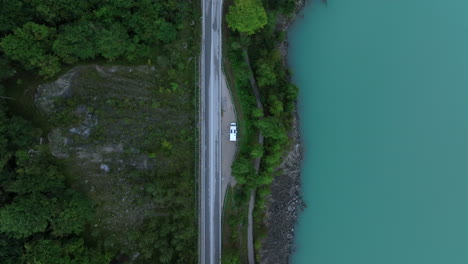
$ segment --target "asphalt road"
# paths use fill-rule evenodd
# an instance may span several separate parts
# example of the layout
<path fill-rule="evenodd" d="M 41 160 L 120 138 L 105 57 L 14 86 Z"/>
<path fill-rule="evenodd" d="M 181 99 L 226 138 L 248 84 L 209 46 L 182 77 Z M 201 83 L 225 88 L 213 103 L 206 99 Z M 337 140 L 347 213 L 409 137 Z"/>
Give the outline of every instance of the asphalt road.
<path fill-rule="evenodd" d="M 221 181 L 221 78 L 222 74 L 221 69 L 221 46 L 222 0 L 202 0 L 202 47 L 200 65 L 200 135 L 201 139 L 200 168 L 201 185 L 200 186 L 200 212 L 199 225 L 200 229 L 199 242 L 199 264 L 219 264 L 221 256 L 221 216 L 222 212 Z"/>

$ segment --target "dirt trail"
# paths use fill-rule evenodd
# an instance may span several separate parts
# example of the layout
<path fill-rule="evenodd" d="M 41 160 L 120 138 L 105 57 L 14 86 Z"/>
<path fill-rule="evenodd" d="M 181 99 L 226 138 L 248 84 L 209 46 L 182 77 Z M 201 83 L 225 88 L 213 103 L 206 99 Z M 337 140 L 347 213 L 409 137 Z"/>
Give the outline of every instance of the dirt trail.
<path fill-rule="evenodd" d="M 248 256 L 249 264 L 255 264 L 255 255 L 253 243 L 253 211 L 255 203 L 256 187 L 251 191 L 249 203 L 248 218 L 248 239 L 247 243 L 248 251 Z M 260 98 L 260 94 L 254 77 L 247 51 L 244 49 L 244 57 L 250 71 L 250 81 L 256 100 L 257 107 L 263 112 L 263 106 Z M 255 173 L 258 174 L 260 166 L 261 161 L 261 157 L 255 159 Z M 260 132 L 258 136 L 258 143 L 263 146 L 264 140 L 262 133 Z"/>

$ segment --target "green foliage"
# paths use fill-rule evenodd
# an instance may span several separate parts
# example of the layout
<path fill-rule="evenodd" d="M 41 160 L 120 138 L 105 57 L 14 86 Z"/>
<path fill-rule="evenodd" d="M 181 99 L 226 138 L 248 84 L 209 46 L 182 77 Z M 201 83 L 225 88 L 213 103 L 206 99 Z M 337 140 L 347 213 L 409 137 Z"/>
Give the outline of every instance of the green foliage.
<path fill-rule="evenodd" d="M 171 82 L 170 85 L 171 85 L 171 89 L 173 92 L 176 91 L 179 87 L 179 85 L 177 83 L 173 82 Z"/>
<path fill-rule="evenodd" d="M 21 196 L 15 199 L 12 203 L 7 205 L 0 209 L 0 231 L 11 235 L 16 238 L 22 238 L 30 236 L 36 233 L 43 232 L 45 231 L 48 225 L 48 221 L 54 216 L 54 209 L 57 203 L 56 199 L 52 199 L 40 194 L 31 194 L 26 196 Z"/>
<path fill-rule="evenodd" d="M 53 231 L 51 232 L 56 236 L 61 237 L 74 234 L 75 235 L 79 235 L 84 231 L 86 223 L 92 219 L 93 213 L 90 202 L 83 196 L 78 193 L 69 191 L 66 195 L 66 199 L 62 202 L 60 207 L 61 211 L 51 222 Z"/>
<path fill-rule="evenodd" d="M 270 95 L 268 99 L 268 108 L 270 113 L 275 116 L 281 116 L 282 113 L 283 115 L 284 107 L 283 109 L 283 104 L 278 98 L 276 95 Z"/>
<path fill-rule="evenodd" d="M 0 43 L 0 47 L 7 56 L 13 60 L 21 62 L 25 69 L 35 69 L 39 70 L 39 74 L 46 77 L 50 77 L 57 73 L 60 69 L 58 58 L 56 56 L 49 54 L 48 49 L 52 42 L 52 41 L 56 34 L 55 29 L 42 25 L 37 24 L 32 22 L 28 22 L 21 27 L 14 30 L 14 33 L 3 38 Z"/>
<path fill-rule="evenodd" d="M 238 184 L 245 184 L 249 175 L 253 174 L 253 171 L 252 162 L 248 159 L 242 156 L 240 156 L 233 162 L 232 167 L 232 174 L 235 178 Z"/>
<path fill-rule="evenodd" d="M 26 252 L 23 258 L 26 263 L 32 263 L 63 264 L 96 264 L 109 263 L 112 257 L 108 254 L 103 254 L 99 251 L 87 248 L 84 243 L 83 239 L 70 239 L 61 241 L 57 240 L 41 239 L 26 243 L 25 246 Z"/>
<path fill-rule="evenodd" d="M 277 80 L 275 72 L 274 65 L 273 65 L 267 61 L 263 60 L 260 60 L 257 64 L 256 70 L 257 76 L 257 82 L 260 87 L 275 85 L 277 82 Z"/>
<path fill-rule="evenodd" d="M 3 264 L 16 264 L 21 263 L 20 259 L 23 253 L 23 244 L 21 240 L 17 240 L 9 236 L 0 233 L 0 262 Z"/>
<path fill-rule="evenodd" d="M 250 153 L 252 158 L 259 158 L 263 156 L 263 146 L 259 144 L 255 144 L 252 148 L 251 153 Z"/>
<path fill-rule="evenodd" d="M 8 134 L 8 124 L 10 123 L 4 111 L 4 106 L 0 102 L 0 170 L 3 170 L 10 158 L 13 154 L 9 150 L 9 143 L 12 139 Z M 0 174 L 0 179 L 6 176 Z"/>
<path fill-rule="evenodd" d="M 65 183 L 64 185 L 65 178 L 62 172 L 60 172 L 58 168 L 48 163 L 50 161 L 46 155 L 41 153 L 38 155 L 30 155 L 29 151 L 21 150 L 16 153 L 16 163 L 17 167 L 16 172 L 16 179 L 8 184 L 6 187 L 7 190 L 19 194 L 42 193 L 46 194 L 50 193 L 54 193 L 65 188 Z"/>
<path fill-rule="evenodd" d="M 81 60 L 93 59 L 96 55 L 97 44 L 94 38 L 95 31 L 94 28 L 94 24 L 83 21 L 78 21 L 77 23 L 64 25 L 60 28 L 59 33 L 52 46 L 52 51 L 65 63 L 71 64 Z"/>
<path fill-rule="evenodd" d="M 0 81 L 1 81 L 8 78 L 12 76 L 16 73 L 15 69 L 10 66 L 10 61 L 5 58 L 2 56 L 0 56 Z M 0 94 L 2 93 L 1 88 L 2 88 L 0 84 Z"/>
<path fill-rule="evenodd" d="M 170 23 L 166 21 L 160 21 L 159 25 L 159 29 L 156 35 L 158 39 L 164 42 L 165 43 L 169 43 L 175 39 L 176 37 L 176 29 L 173 24 Z"/>
<path fill-rule="evenodd" d="M 168 141 L 164 139 L 161 144 L 161 146 L 163 150 L 168 151 L 172 150 L 173 147 L 171 143 Z"/>
<path fill-rule="evenodd" d="M 4 133 L 9 139 L 9 149 L 24 149 L 29 147 L 34 144 L 34 139 L 38 138 L 40 134 L 40 130 L 33 127 L 30 123 L 23 119 L 15 116 L 8 119 L 10 120 L 5 124 L 5 129 Z"/>
<path fill-rule="evenodd" d="M 287 134 L 283 124 L 282 125 L 281 121 L 275 118 L 271 117 L 265 117 L 267 118 L 260 119 L 256 124 L 257 126 L 265 137 L 265 138 L 269 138 L 277 140 L 286 140 L 287 138 Z"/>
<path fill-rule="evenodd" d="M 225 264 L 238 264 L 240 263 L 239 256 L 235 254 L 231 253 L 225 253 L 227 254 L 223 254 L 222 263 Z"/>
<path fill-rule="evenodd" d="M 285 87 L 285 97 L 286 101 L 285 106 L 285 111 L 290 112 L 294 111 L 295 103 L 296 100 L 298 96 L 298 88 L 296 85 L 292 84 L 287 84 Z"/>
<path fill-rule="evenodd" d="M 296 8 L 297 2 L 294 0 L 264 0 L 265 7 L 271 12 L 278 12 L 284 15 L 285 16 L 289 17 L 293 15 Z"/>
<path fill-rule="evenodd" d="M 291 83 L 291 75 L 278 48 L 285 39 L 285 33 L 278 26 L 278 22 L 283 22 L 291 16 L 296 6 L 296 0 L 262 0 L 263 4 L 268 13 L 265 17 L 265 24 L 255 29 L 256 23 L 248 20 L 254 18 L 255 8 L 248 12 L 241 12 L 238 3 L 246 3 L 238 0 L 230 8 L 227 18 L 228 26 L 235 32 L 230 32 L 229 37 L 228 54 L 235 80 L 235 88 L 241 90 L 240 94 L 253 94 L 248 78 L 253 75 L 256 81 L 264 109 L 258 109 L 255 104 L 249 104 L 249 97 L 240 97 L 241 101 L 239 111 L 244 119 L 243 122 L 255 125 L 239 131 L 243 133 L 246 129 L 251 136 L 247 142 L 242 142 L 243 138 L 239 144 L 239 154 L 233 166 L 233 175 L 243 180 L 237 185 L 238 189 L 247 190 L 251 188 L 257 188 L 257 196 L 254 210 L 255 246 L 258 252 L 261 246 L 260 242 L 264 233 L 264 211 L 266 206 L 265 197 L 270 194 L 270 186 L 275 176 L 282 173 L 278 170 L 285 152 L 289 147 L 288 131 L 291 129 L 298 92 L 298 88 Z M 263 147 L 255 145 L 259 131 L 264 136 Z M 252 64 L 253 72 L 247 67 L 243 68 L 243 63 L 249 61 L 240 59 L 245 55 Z M 254 160 L 261 160 L 258 173 L 253 173 Z M 237 239 L 245 239 L 236 235 L 237 231 L 232 233 L 232 239 L 237 243 L 245 243 Z M 245 210 L 236 212 L 245 216 Z M 236 203 L 234 207 L 238 208 L 243 203 Z M 249 199 L 240 195 L 239 200 Z M 259 261 L 259 254 L 255 258 Z M 231 257 L 227 253 L 225 257 Z M 237 219 L 242 219 L 239 215 Z"/>
<path fill-rule="evenodd" d="M 193 137 L 182 132 L 160 137 L 149 134 L 142 153 L 148 153 L 164 166 L 143 182 L 152 184 L 141 199 L 149 199 L 158 210 L 148 210 L 149 220 L 142 225 L 128 247 L 116 249 L 115 240 L 107 234 L 98 233 L 96 237 L 83 236 L 85 232 L 96 231 L 89 224 L 94 213 L 90 201 L 67 184 L 64 170 L 48 152 L 46 145 L 37 146 L 40 132 L 22 119 L 5 114 L 0 105 L 0 263 L 90 263 L 103 264 L 108 263 L 116 256 L 107 252 L 117 252 L 125 258 L 139 252 L 143 253 L 137 261 L 144 263 L 196 263 L 196 216 L 193 208 L 195 185 L 193 174 Z M 85 0 L 81 1 L 59 0 L 9 0 L 0 2 L 0 82 L 19 72 L 22 79 L 17 79 L 15 84 L 27 86 L 30 81 L 25 76 L 51 78 L 61 71 L 63 64 L 75 64 L 92 60 L 118 61 L 122 63 L 141 63 L 147 61 L 158 69 L 154 76 L 162 85 L 171 87 L 163 92 L 171 92 L 175 98 L 185 93 L 190 99 L 189 89 L 194 74 L 192 65 L 195 61 L 190 59 L 198 50 L 196 4 L 191 1 L 159 0 Z M 65 122 L 69 124 L 77 121 L 70 109 L 76 106 L 76 102 L 67 102 L 63 112 L 54 117 L 53 123 Z M 139 105 L 122 100 L 108 103 L 134 107 L 159 109 L 176 100 L 165 100 Z M 186 111 L 187 106 L 194 107 L 190 100 L 184 105 L 178 106 L 177 111 Z M 104 136 L 100 126 L 91 136 Z M 123 119 L 126 123 L 131 124 L 133 120 Z"/>
<path fill-rule="evenodd" d="M 187 18 L 192 16 L 193 11 L 191 2 L 178 2 L 170 0 L 158 1 L 147 0 L 135 1 L 105 1 L 85 0 L 81 1 L 59 0 L 33 0 L 27 1 L 10 0 L 0 2 L 0 49 L 8 59 L 19 63 L 25 70 L 33 70 L 45 78 L 50 78 L 60 71 L 62 63 L 72 64 L 80 61 L 98 58 L 102 58 L 112 61 L 123 57 L 131 62 L 151 57 L 153 48 L 166 49 L 164 45 L 173 43 L 187 22 Z M 10 68 L 17 67 L 13 64 L 9 64 Z"/>
<path fill-rule="evenodd" d="M 257 189 L 257 195 L 261 198 L 265 198 L 267 196 L 271 194 L 271 189 L 268 187 L 261 187 Z"/>
<path fill-rule="evenodd" d="M 259 0 L 235 0 L 233 5 L 229 6 L 229 11 L 226 17 L 226 20 L 230 28 L 249 35 L 254 33 L 263 27 L 267 24 L 267 16 L 264 8 Z"/>
<path fill-rule="evenodd" d="M 185 251 L 189 248 L 193 248 L 193 243 L 196 239 L 196 232 L 193 224 L 187 225 L 184 219 L 183 213 L 180 213 L 171 217 L 163 217 L 154 219 L 150 222 L 146 222 L 145 229 L 135 234 L 137 246 L 144 258 L 153 260 L 155 261 L 151 263 L 195 263 L 195 252 Z"/>
<path fill-rule="evenodd" d="M 31 7 L 37 15 L 39 17 L 45 21 L 52 24 L 62 23 L 66 21 L 70 21 L 78 18 L 87 11 L 85 10 L 90 7 L 90 3 L 86 1 L 80 1 L 58 0 L 31 0 Z"/>
<path fill-rule="evenodd" d="M 123 55 L 132 44 L 129 36 L 126 29 L 123 25 L 119 23 L 114 23 L 109 29 L 103 28 L 97 32 L 97 38 L 96 42 L 97 46 L 97 52 L 101 54 L 105 58 L 111 60 L 115 59 Z"/>
<path fill-rule="evenodd" d="M 263 109 L 256 108 L 254 109 L 252 109 L 252 118 L 254 119 L 258 119 L 263 117 L 264 115 L 263 111 L 261 110 Z"/>
<path fill-rule="evenodd" d="M 42 147 L 34 145 L 39 133 L 26 121 L 18 117 L 8 118 L 3 109 L 0 113 L 0 151 L 2 155 L 2 164 L 0 174 L 0 263 L 91 263 L 95 264 L 108 263 L 112 256 L 105 253 L 101 250 L 87 247 L 77 236 L 82 234 L 86 225 L 93 215 L 90 203 L 86 198 L 67 186 L 65 182 L 65 177 L 61 169 L 54 160 Z M 9 247 L 2 247 L 7 243 Z"/>
<path fill-rule="evenodd" d="M 0 36 L 7 32 L 11 31 L 20 25 L 24 24 L 27 19 L 21 11 L 24 5 L 22 0 L 10 0 L 6 1 L 0 1 Z"/>
<path fill-rule="evenodd" d="M 4 188 L 9 192 L 16 195 L 13 200 L 0 209 L 0 231 L 11 234 L 17 238 L 27 237 L 39 232 L 45 232 L 50 224 L 52 227 L 52 233 L 58 236 L 62 236 L 74 234 L 77 235 L 83 232 L 86 222 L 92 218 L 91 204 L 83 196 L 70 189 L 66 191 L 65 178 L 59 168 L 51 164 L 50 158 L 40 150 L 36 150 L 37 152 L 18 151 L 16 155 L 16 173 L 14 177 L 4 182 Z"/>

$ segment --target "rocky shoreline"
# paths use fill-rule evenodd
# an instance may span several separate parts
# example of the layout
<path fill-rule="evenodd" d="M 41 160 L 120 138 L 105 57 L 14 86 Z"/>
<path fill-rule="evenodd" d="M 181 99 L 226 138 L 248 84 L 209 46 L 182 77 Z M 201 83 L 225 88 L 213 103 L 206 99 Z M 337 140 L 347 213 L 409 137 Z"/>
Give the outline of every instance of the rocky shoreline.
<path fill-rule="evenodd" d="M 313 1 L 311 0 L 296 0 L 296 8 L 293 16 L 288 18 L 289 17 L 279 17 L 277 27 L 277 31 L 283 32 L 287 33 L 290 27 L 295 21 L 297 17 L 305 6 L 309 3 Z M 282 55 L 283 61 L 287 68 L 288 48 L 289 43 L 287 37 L 286 38 L 278 47 Z"/>
<path fill-rule="evenodd" d="M 265 264 L 288 264 L 291 256 L 295 249 L 295 230 L 298 216 L 306 206 L 302 198 L 301 171 L 301 167 L 303 156 L 303 150 L 299 127 L 299 117 L 296 110 L 294 117 L 293 124 L 289 136 L 292 140 L 291 149 L 285 157 L 282 165 L 278 169 L 283 173 L 274 179 L 271 188 L 271 194 L 267 199 L 267 205 L 265 223 L 268 229 L 266 237 L 262 241 L 262 246 L 259 253 L 260 257 L 260 263 Z M 288 19 L 284 18 L 278 25 L 278 30 L 286 32 L 306 3 L 305 0 L 297 0 L 296 5 L 296 11 L 293 17 Z M 282 54 L 284 63 L 287 65 L 287 58 L 288 40 L 286 39 L 279 47 Z"/>
<path fill-rule="evenodd" d="M 294 249 L 295 226 L 299 215 L 305 207 L 301 194 L 301 165 L 303 157 L 303 150 L 300 137 L 300 133 L 298 125 L 299 121 L 298 117 L 296 113 L 293 123 L 293 127 L 289 136 L 293 139 L 291 149 L 279 169 L 283 173 L 274 179 L 271 188 L 271 194 L 267 199 L 267 208 L 266 212 L 265 223 L 268 229 L 266 238 L 262 241 L 262 247 L 260 252 L 261 264 L 285 264 L 289 263 L 290 256 Z"/>

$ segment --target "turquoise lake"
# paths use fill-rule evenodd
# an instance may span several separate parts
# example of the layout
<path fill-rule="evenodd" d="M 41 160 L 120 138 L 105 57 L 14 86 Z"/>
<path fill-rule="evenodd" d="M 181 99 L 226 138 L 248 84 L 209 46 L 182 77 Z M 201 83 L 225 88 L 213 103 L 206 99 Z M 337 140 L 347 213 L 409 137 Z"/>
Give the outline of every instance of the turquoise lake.
<path fill-rule="evenodd" d="M 289 62 L 294 74 L 294 81 L 300 88 L 299 108 L 305 152 L 303 167 L 303 193 L 307 207 L 301 215 L 296 232 L 296 251 L 292 257 L 292 264 L 468 264 L 468 0 L 331 0 L 325 5 L 316 0 L 305 8 L 290 30 Z"/>

